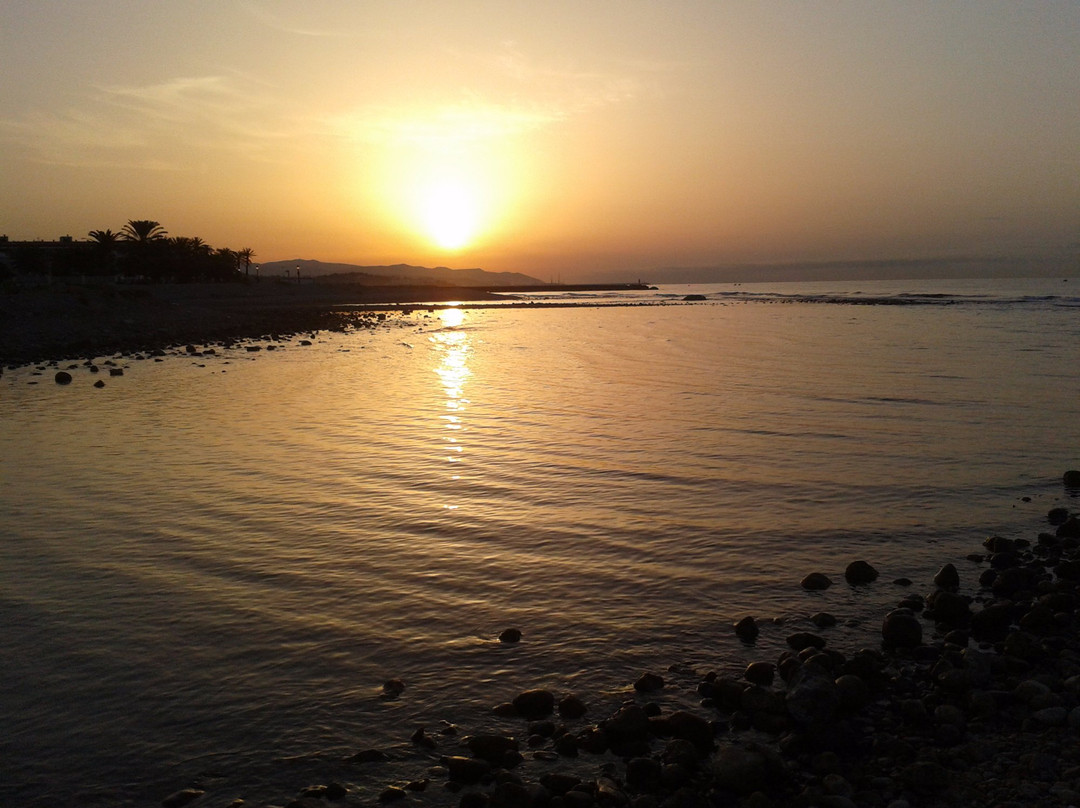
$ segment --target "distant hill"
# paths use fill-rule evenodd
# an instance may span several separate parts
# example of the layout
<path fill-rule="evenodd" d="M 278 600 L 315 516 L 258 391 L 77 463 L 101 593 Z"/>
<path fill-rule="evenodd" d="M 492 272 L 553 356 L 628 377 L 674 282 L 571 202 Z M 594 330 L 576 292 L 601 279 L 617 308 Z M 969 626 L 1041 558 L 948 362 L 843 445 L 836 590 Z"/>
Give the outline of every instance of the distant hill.
<path fill-rule="evenodd" d="M 401 264 L 389 266 L 365 266 L 342 263 L 330 263 L 306 259 L 268 262 L 259 265 L 262 276 L 293 275 L 298 267 L 302 277 L 316 278 L 318 283 L 351 283 L 367 285 L 420 285 L 497 287 L 542 285 L 543 281 L 520 273 L 502 272 L 490 272 L 479 268 L 453 269 L 446 267 L 431 268 Z"/>
<path fill-rule="evenodd" d="M 645 281 L 655 284 L 686 284 L 752 282 L 788 282 L 980 278 L 1007 277 L 1052 277 L 1076 272 L 1076 259 L 1074 254 L 1061 256 L 1017 257 L 965 257 L 914 259 L 891 259 L 806 262 L 771 264 L 735 264 L 715 266 L 666 266 L 637 272 Z M 615 271 L 607 273 L 588 273 L 587 280 L 597 282 L 624 277 L 624 272 Z"/>

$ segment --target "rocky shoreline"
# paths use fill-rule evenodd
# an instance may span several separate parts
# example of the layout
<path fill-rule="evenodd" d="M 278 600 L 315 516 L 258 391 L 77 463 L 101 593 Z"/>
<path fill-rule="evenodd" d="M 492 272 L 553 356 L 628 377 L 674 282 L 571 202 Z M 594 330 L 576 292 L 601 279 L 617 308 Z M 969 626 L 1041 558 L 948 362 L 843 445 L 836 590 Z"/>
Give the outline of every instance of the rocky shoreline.
<path fill-rule="evenodd" d="M 694 673 L 698 702 L 694 708 L 664 710 L 665 692 L 686 671 L 644 672 L 614 711 L 583 695 L 528 689 L 492 711 L 507 731 L 469 735 L 455 726 L 403 728 L 406 762 L 416 765 L 416 778 L 401 778 L 402 747 L 359 749 L 342 763 L 349 775 L 314 786 L 277 803 L 292 808 L 394 804 L 456 804 L 464 808 L 752 808 L 894 808 L 963 806 L 1080 806 L 1080 515 L 1060 507 L 1048 511 L 1046 529 L 1031 539 L 991 536 L 967 560 L 985 567 L 976 582 L 962 580 L 954 564 L 945 564 L 921 593 L 910 580 L 880 581 L 872 565 L 862 560 L 849 563 L 842 583 L 813 572 L 802 581 L 802 588 L 896 586 L 907 593 L 881 621 L 881 644 L 845 654 L 829 646 L 829 629 L 836 619 L 822 612 L 812 619 L 818 631 L 793 633 L 779 658 L 752 662 L 741 676 Z M 211 796 L 198 782 L 163 799 L 165 808 L 210 805 Z M 746 616 L 731 630 L 751 648 L 759 634 L 755 617 Z M 1080 496 L 1080 471 L 1068 471 L 1063 481 L 1068 496 Z M 382 686 L 385 699 L 406 694 L 406 683 L 392 679 Z M 528 641 L 518 629 L 507 629 L 499 639 L 506 644 Z"/>
<path fill-rule="evenodd" d="M 339 331 L 374 320 L 373 310 L 403 304 L 458 300 L 466 291 L 456 287 L 400 286 L 395 287 L 288 285 L 276 281 L 257 284 L 115 285 L 56 285 L 36 288 L 0 290 L 0 367 L 107 354 L 118 352 L 151 351 L 187 343 L 218 343 L 323 330 Z M 503 299 L 493 294 L 467 290 L 469 298 L 491 301 Z"/>

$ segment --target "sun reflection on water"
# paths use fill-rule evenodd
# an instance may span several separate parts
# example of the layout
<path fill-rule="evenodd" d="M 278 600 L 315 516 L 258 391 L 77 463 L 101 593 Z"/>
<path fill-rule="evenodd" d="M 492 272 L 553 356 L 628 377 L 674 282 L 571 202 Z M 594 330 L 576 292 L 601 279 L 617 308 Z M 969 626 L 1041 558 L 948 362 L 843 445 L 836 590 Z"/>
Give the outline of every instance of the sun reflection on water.
<path fill-rule="evenodd" d="M 455 330 L 465 322 L 465 312 L 457 308 L 448 308 L 440 311 L 439 316 L 445 328 L 432 334 L 430 338 L 435 348 L 441 355 L 441 362 L 435 369 L 444 389 L 446 414 L 441 416 L 445 428 L 452 433 L 443 438 L 447 463 L 460 463 L 464 452 L 459 437 L 450 435 L 463 431 L 463 415 L 469 403 L 463 392 L 466 382 L 471 374 L 468 364 L 471 349 L 468 331 Z M 453 475 L 453 479 L 459 479 L 461 475 Z"/>

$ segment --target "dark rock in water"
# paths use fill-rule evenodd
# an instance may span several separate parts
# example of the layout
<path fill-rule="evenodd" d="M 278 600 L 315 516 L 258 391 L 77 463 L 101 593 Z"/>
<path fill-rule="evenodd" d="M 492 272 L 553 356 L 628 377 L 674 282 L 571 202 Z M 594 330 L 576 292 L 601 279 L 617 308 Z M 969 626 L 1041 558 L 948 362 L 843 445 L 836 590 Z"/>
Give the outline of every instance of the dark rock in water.
<path fill-rule="evenodd" d="M 668 716 L 667 723 L 671 735 L 675 738 L 691 742 L 698 749 L 704 752 L 712 747 L 715 733 L 712 724 L 704 718 L 685 711 L 677 711 Z"/>
<path fill-rule="evenodd" d="M 648 736 L 650 724 L 648 716 L 640 706 L 631 704 L 620 708 L 613 716 L 602 723 L 601 727 L 613 742 L 623 742 L 643 739 Z"/>
<path fill-rule="evenodd" d="M 110 376 L 123 376 L 124 372 L 122 368 L 113 367 L 109 369 Z"/>
<path fill-rule="evenodd" d="M 1047 515 L 1048 522 L 1053 526 L 1057 526 L 1063 524 L 1069 517 L 1069 513 L 1067 509 L 1063 507 L 1057 507 L 1050 510 Z"/>
<path fill-rule="evenodd" d="M 787 637 L 786 641 L 789 647 L 796 651 L 800 651 L 806 648 L 813 648 L 818 649 L 823 648 L 826 644 L 826 640 L 820 636 L 806 632 L 798 632 Z"/>
<path fill-rule="evenodd" d="M 388 760 L 387 755 L 379 749 L 367 749 L 356 753 L 347 759 L 349 762 L 358 763 L 365 763 L 380 762 Z"/>
<path fill-rule="evenodd" d="M 382 687 L 382 693 L 380 697 L 388 700 L 398 698 L 405 689 L 405 683 L 400 679 L 395 678 L 385 681 Z"/>
<path fill-rule="evenodd" d="M 768 688 L 773 683 L 775 676 L 775 667 L 772 663 L 760 661 L 749 664 L 744 673 L 744 678 L 751 682 Z"/>
<path fill-rule="evenodd" d="M 741 619 L 735 624 L 734 629 L 737 636 L 746 643 L 753 643 L 759 634 L 759 630 L 755 620 L 752 616 L 746 616 Z"/>
<path fill-rule="evenodd" d="M 419 746 L 431 749 L 435 748 L 437 744 L 435 740 L 426 734 L 426 730 L 425 727 L 420 727 L 414 732 L 410 738 L 411 742 Z"/>
<path fill-rule="evenodd" d="M 899 608 L 888 613 L 883 620 L 882 629 L 882 636 L 886 645 L 897 647 L 912 647 L 920 645 L 922 641 L 922 627 L 918 619 L 913 612 L 905 608 Z"/>
<path fill-rule="evenodd" d="M 894 580 L 892 584 L 905 587 L 911 586 L 913 582 L 909 578 L 901 577 Z"/>
<path fill-rule="evenodd" d="M 192 344 L 188 344 L 185 349 L 188 354 L 198 354 L 198 349 Z"/>
<path fill-rule="evenodd" d="M 310 340 L 305 339 L 301 340 L 300 340 L 299 344 L 302 346 L 311 346 L 312 342 Z"/>
<path fill-rule="evenodd" d="M 921 595 L 915 594 L 910 594 L 898 603 L 898 608 L 907 609 L 916 614 L 921 613 L 925 607 L 925 602 Z"/>
<path fill-rule="evenodd" d="M 65 371 L 58 371 L 54 377 L 55 383 L 62 385 L 70 384 L 72 382 L 72 378 L 71 374 Z"/>
<path fill-rule="evenodd" d="M 508 628 L 499 635 L 499 641 L 505 643 L 515 643 L 519 642 L 522 636 L 522 632 L 516 628 Z"/>
<path fill-rule="evenodd" d="M 1080 538 L 1080 521 L 1075 517 L 1071 517 L 1065 522 L 1059 526 L 1055 532 L 1056 537 L 1061 538 Z"/>
<path fill-rule="evenodd" d="M 500 765 L 505 758 L 507 752 L 517 752 L 520 746 L 515 738 L 497 735 L 479 735 L 471 737 L 466 744 L 475 757 L 481 758 L 495 765 Z"/>
<path fill-rule="evenodd" d="M 827 576 L 822 573 L 816 572 L 807 575 L 801 582 L 801 587 L 806 590 L 811 591 L 818 591 L 826 589 L 833 583 Z"/>
<path fill-rule="evenodd" d="M 1080 487 L 1080 470 L 1069 470 L 1064 473 L 1063 478 L 1063 482 L 1066 487 L 1075 488 Z"/>
<path fill-rule="evenodd" d="M 990 585 L 991 590 L 997 598 L 1009 598 L 1030 584 L 1030 575 L 1026 569 L 1016 567 L 999 570 Z"/>
<path fill-rule="evenodd" d="M 935 575 L 933 579 L 934 584 L 941 589 L 954 590 L 958 588 L 960 584 L 958 572 L 954 564 L 948 563 L 941 568 Z"/>
<path fill-rule="evenodd" d="M 689 294 L 683 297 L 683 301 L 703 301 L 707 300 L 706 295 L 696 294 Z"/>
<path fill-rule="evenodd" d="M 348 794 L 348 789 L 340 783 L 334 782 L 330 782 L 326 787 L 324 794 L 327 799 L 334 801 L 340 800 Z"/>
<path fill-rule="evenodd" d="M 99 389 L 105 387 L 105 382 L 101 380 L 97 380 L 93 385 L 94 387 Z"/>
<path fill-rule="evenodd" d="M 479 782 L 491 769 L 491 764 L 482 759 L 459 756 L 445 756 L 439 760 L 448 769 L 448 778 L 453 781 L 465 784 L 473 784 Z"/>
<path fill-rule="evenodd" d="M 522 692 L 514 698 L 513 705 L 518 714 L 528 719 L 544 718 L 553 712 L 555 703 L 554 696 L 549 690 L 535 689 Z"/>
<path fill-rule="evenodd" d="M 407 797 L 407 792 L 402 788 L 395 786 L 388 786 L 380 793 L 378 798 L 379 802 L 385 804 L 398 801 Z"/>
<path fill-rule="evenodd" d="M 928 616 L 937 621 L 952 626 L 966 626 L 970 620 L 971 616 L 970 604 L 967 599 L 951 591 L 940 589 L 930 594 L 927 600 Z"/>
<path fill-rule="evenodd" d="M 572 720 L 582 717 L 587 711 L 587 707 L 581 699 L 574 695 L 570 694 L 561 699 L 558 704 L 558 712 L 561 717 Z"/>
<path fill-rule="evenodd" d="M 812 623 L 819 628 L 829 628 L 835 626 L 837 623 L 837 618 L 831 614 L 823 612 L 818 612 L 810 618 Z"/>
<path fill-rule="evenodd" d="M 992 553 L 998 553 L 1012 551 L 1016 548 L 1011 540 L 998 536 L 991 536 L 984 540 L 983 546 Z"/>
<path fill-rule="evenodd" d="M 193 788 L 188 788 L 173 793 L 167 797 L 162 802 L 163 808 L 181 808 L 186 805 L 204 795 L 205 791 Z"/>
<path fill-rule="evenodd" d="M 858 560 L 849 564 L 845 570 L 845 578 L 850 585 L 864 585 L 872 582 L 878 578 L 878 571 L 866 561 L 862 560 Z"/>
<path fill-rule="evenodd" d="M 662 677 L 654 673 L 646 672 L 635 681 L 634 686 L 635 690 L 642 692 L 654 692 L 663 689 L 665 684 Z"/>
<path fill-rule="evenodd" d="M 1019 566 L 1020 562 L 1019 554 L 1013 550 L 999 552 L 993 553 L 990 558 L 990 564 L 993 569 L 1002 570 Z"/>

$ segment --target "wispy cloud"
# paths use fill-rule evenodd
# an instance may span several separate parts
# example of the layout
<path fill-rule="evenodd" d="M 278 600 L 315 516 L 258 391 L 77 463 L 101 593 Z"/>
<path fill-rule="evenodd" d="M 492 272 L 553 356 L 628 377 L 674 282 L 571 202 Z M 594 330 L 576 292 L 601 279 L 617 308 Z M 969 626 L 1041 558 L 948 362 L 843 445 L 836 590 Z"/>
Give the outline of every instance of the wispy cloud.
<path fill-rule="evenodd" d="M 40 162 L 73 166 L 181 170 L 186 167 L 179 155 L 198 148 L 239 153 L 250 159 L 267 159 L 270 146 L 290 136 L 265 124 L 264 112 L 269 106 L 260 88 L 233 76 L 207 76 L 180 78 L 157 84 L 138 86 L 100 86 L 91 88 L 82 102 L 61 110 L 33 110 L 18 118 L 0 119 L 0 138 L 21 147 L 27 157 Z"/>
<path fill-rule="evenodd" d="M 270 11 L 265 5 L 254 0 L 241 0 L 238 5 L 248 13 L 260 23 L 272 29 L 302 37 L 319 38 L 341 38 L 349 36 L 346 32 L 323 28 L 310 27 L 289 19 L 284 16 Z"/>
<path fill-rule="evenodd" d="M 631 76 L 540 63 L 527 57 L 512 41 L 501 45 L 496 52 L 477 55 L 449 52 L 454 59 L 471 63 L 478 84 L 499 86 L 499 90 L 468 90 L 462 92 L 460 100 L 435 106 L 410 104 L 366 106 L 331 121 L 331 131 L 341 136 L 383 144 L 411 145 L 430 150 L 448 150 L 485 141 L 510 138 L 552 127 L 600 108 L 630 103 L 644 93 L 653 91 L 650 83 Z"/>
<path fill-rule="evenodd" d="M 429 150 L 448 150 L 492 140 L 517 136 L 555 123 L 564 116 L 559 110 L 537 106 L 491 103 L 476 98 L 434 108 L 417 109 L 374 106 L 361 109 L 331 121 L 331 130 L 337 135 L 384 145 L 410 145 Z"/>

